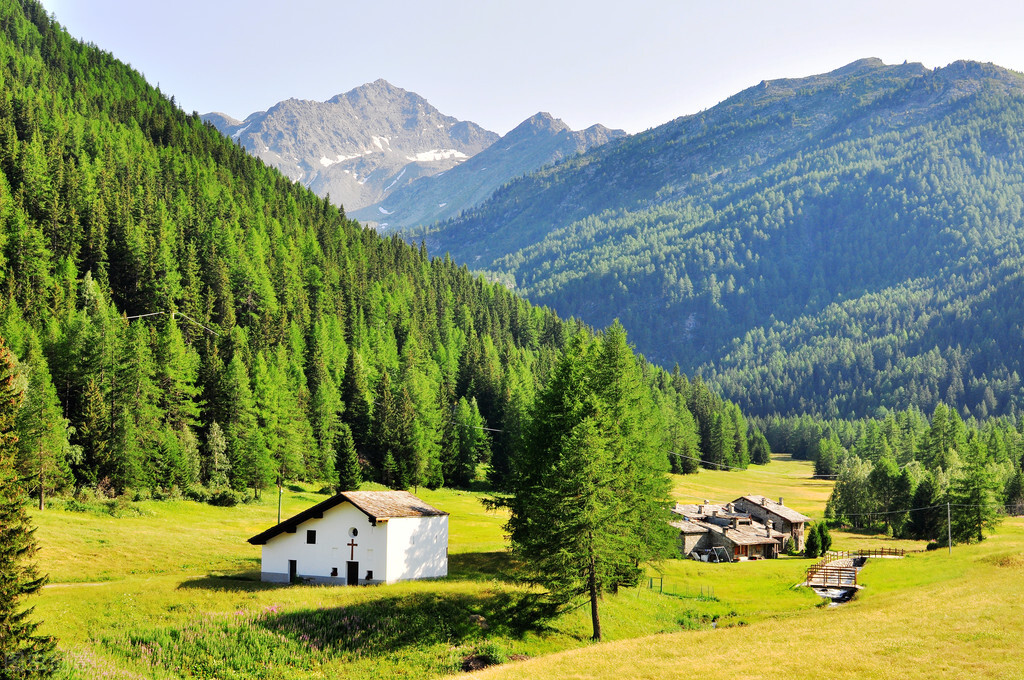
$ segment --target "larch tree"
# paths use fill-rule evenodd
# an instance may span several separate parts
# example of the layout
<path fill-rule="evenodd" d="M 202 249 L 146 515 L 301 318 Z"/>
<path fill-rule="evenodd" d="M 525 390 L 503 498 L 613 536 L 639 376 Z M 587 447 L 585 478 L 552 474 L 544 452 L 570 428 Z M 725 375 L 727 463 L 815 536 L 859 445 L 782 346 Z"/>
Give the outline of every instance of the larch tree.
<path fill-rule="evenodd" d="M 669 401 L 667 406 L 668 440 L 670 463 L 673 472 L 684 474 L 695 474 L 699 471 L 700 459 L 700 436 L 696 422 L 686 403 L 684 394 L 676 393 Z"/>
<path fill-rule="evenodd" d="M 966 464 L 954 475 L 949 492 L 949 501 L 952 507 L 951 519 L 952 523 L 951 532 L 954 543 L 980 541 L 984 540 L 986 531 L 990 531 L 1001 521 L 1000 482 L 993 465 L 988 461 L 986 452 L 978 437 L 974 437 L 967 443 L 964 458 Z"/>
<path fill-rule="evenodd" d="M 39 576 L 32 559 L 36 550 L 34 531 L 25 512 L 15 463 L 18 441 L 15 431 L 15 419 L 23 398 L 23 386 L 19 384 L 15 358 L 0 337 L 0 677 L 13 679 L 51 677 L 60 665 L 53 640 L 36 634 L 39 623 L 31 620 L 32 608 L 24 608 L 23 599 L 39 590 L 47 579 Z"/>
<path fill-rule="evenodd" d="M 210 425 L 206 440 L 206 456 L 204 460 L 204 479 L 211 488 L 221 489 L 228 485 L 228 473 L 230 469 L 230 462 L 227 456 L 227 440 L 223 431 L 218 422 L 214 420 Z"/>
<path fill-rule="evenodd" d="M 28 344 L 28 355 L 21 368 L 27 374 L 25 398 L 18 412 L 16 421 L 19 440 L 18 470 L 25 482 L 33 489 L 38 500 L 38 510 L 44 510 L 46 494 L 67 488 L 74 483 L 70 463 L 78 461 L 80 450 L 69 442 L 70 431 L 69 422 L 64 416 L 44 357 L 33 333 Z"/>
<path fill-rule="evenodd" d="M 754 428 L 751 435 L 749 450 L 752 464 L 764 465 L 771 462 L 771 447 L 764 434 L 760 429 Z"/>
<path fill-rule="evenodd" d="M 627 533 L 628 560 L 611 586 L 634 585 L 641 576 L 640 564 L 667 556 L 672 538 L 668 523 L 671 518 L 668 501 L 670 486 L 667 474 L 669 467 L 660 432 L 664 429 L 649 388 L 644 383 L 640 365 L 628 342 L 626 331 L 617 319 L 606 331 L 595 353 L 591 381 L 593 391 L 599 402 L 599 418 L 612 459 L 614 487 L 621 506 L 621 520 Z"/>
<path fill-rule="evenodd" d="M 590 602 L 594 640 L 602 638 L 598 605 L 601 594 L 635 578 L 640 562 L 659 557 L 668 528 L 664 515 L 667 486 L 664 473 L 668 463 L 663 453 L 647 446 L 651 423 L 643 418 L 654 410 L 636 390 L 638 370 L 619 356 L 626 338 L 613 330 L 604 349 L 581 332 L 570 337 L 534 404 L 532 425 L 525 450 L 510 462 L 511 493 L 495 500 L 510 509 L 508 528 L 513 552 L 523 566 L 526 581 L 545 587 L 556 606 L 568 607 L 581 598 Z"/>

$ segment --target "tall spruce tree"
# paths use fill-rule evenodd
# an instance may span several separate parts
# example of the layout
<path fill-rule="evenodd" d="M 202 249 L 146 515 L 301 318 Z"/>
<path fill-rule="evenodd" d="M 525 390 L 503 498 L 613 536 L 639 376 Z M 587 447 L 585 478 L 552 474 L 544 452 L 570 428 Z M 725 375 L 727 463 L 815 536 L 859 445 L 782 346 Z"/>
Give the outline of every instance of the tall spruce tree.
<path fill-rule="evenodd" d="M 14 431 L 15 418 L 23 397 L 23 387 L 19 384 L 14 356 L 0 337 L 0 677 L 13 679 L 50 677 L 57 669 L 59 664 L 53 639 L 35 635 L 39 622 L 31 620 L 32 608 L 24 608 L 23 599 L 39 590 L 45 582 L 45 577 L 40 577 L 32 561 L 36 548 L 32 529 L 22 503 L 22 494 L 15 465 L 18 439 Z"/>
<path fill-rule="evenodd" d="M 338 430 L 338 434 L 335 440 L 336 455 L 337 457 L 335 467 L 338 474 L 338 491 L 357 490 L 362 482 L 362 476 L 360 464 L 351 431 L 346 423 L 341 423 Z"/>
<path fill-rule="evenodd" d="M 356 451 L 365 456 L 370 455 L 371 437 L 371 406 L 373 399 L 368 383 L 364 362 L 356 348 L 352 347 L 348 355 L 342 386 L 342 399 L 344 403 L 343 420 L 349 425 Z"/>

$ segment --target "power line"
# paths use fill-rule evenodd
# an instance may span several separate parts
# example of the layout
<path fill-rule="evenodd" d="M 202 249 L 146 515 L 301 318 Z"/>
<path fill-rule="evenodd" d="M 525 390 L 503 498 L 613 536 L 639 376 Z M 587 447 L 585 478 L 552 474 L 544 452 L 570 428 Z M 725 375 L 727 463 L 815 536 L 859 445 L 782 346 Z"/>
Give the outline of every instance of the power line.
<path fill-rule="evenodd" d="M 745 471 L 751 471 L 750 468 L 744 468 L 706 461 L 698 457 L 682 454 L 672 451 L 666 451 L 667 454 L 690 460 L 694 460 L 705 465 L 712 465 L 726 470 Z M 807 479 L 807 477 L 797 475 L 793 475 L 785 473 L 771 472 L 764 470 L 755 470 L 760 474 L 784 477 L 790 479 Z"/>
<path fill-rule="evenodd" d="M 841 517 L 845 518 L 863 516 L 873 516 L 896 515 L 911 512 L 941 508 L 946 507 L 947 503 L 935 504 L 937 505 L 918 507 L 920 508 L 910 508 L 898 510 L 886 511 L 880 511 L 856 513 L 842 513 Z"/>
<path fill-rule="evenodd" d="M 123 317 L 127 320 L 133 320 L 160 315 L 170 314 L 172 318 L 181 317 L 198 326 L 208 332 L 220 337 L 220 333 L 199 322 L 190 316 L 180 311 L 169 312 L 165 311 L 159 311 L 148 313 Z"/>

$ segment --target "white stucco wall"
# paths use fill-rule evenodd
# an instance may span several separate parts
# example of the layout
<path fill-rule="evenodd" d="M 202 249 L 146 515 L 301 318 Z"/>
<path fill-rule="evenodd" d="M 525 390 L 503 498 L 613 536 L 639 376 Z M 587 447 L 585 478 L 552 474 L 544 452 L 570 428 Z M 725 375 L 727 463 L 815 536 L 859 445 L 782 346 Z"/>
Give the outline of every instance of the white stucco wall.
<path fill-rule="evenodd" d="M 326 511 L 324 518 L 308 520 L 299 525 L 294 534 L 282 533 L 269 540 L 262 548 L 262 581 L 288 582 L 289 560 L 297 560 L 297 573 L 300 578 L 312 578 L 340 584 L 345 583 L 348 561 L 358 562 L 360 583 L 364 583 L 367 571 L 372 571 L 374 583 L 384 580 L 387 552 L 387 524 L 381 524 L 375 527 L 366 515 L 346 501 Z M 316 544 L 307 544 L 307 530 L 316 530 Z M 358 529 L 358 534 L 354 539 L 349 535 L 352 528 Z M 338 577 L 331 579 L 331 568 L 337 568 Z M 357 544 L 354 549 L 347 544 L 353 540 Z"/>
<path fill-rule="evenodd" d="M 430 516 L 431 517 L 396 518 L 388 520 L 387 549 L 387 564 L 386 579 L 388 583 L 404 580 L 448 576 L 448 516 Z"/>

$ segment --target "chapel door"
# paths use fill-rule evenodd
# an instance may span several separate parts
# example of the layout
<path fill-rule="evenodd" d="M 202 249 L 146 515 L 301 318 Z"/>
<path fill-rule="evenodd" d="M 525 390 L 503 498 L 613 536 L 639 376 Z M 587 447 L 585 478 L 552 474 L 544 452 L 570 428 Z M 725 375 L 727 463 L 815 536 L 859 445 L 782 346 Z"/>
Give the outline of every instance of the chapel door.
<path fill-rule="evenodd" d="M 346 581 L 347 585 L 358 585 L 358 579 L 359 563 L 354 561 L 349 561 L 346 563 L 347 567 L 347 579 Z"/>

